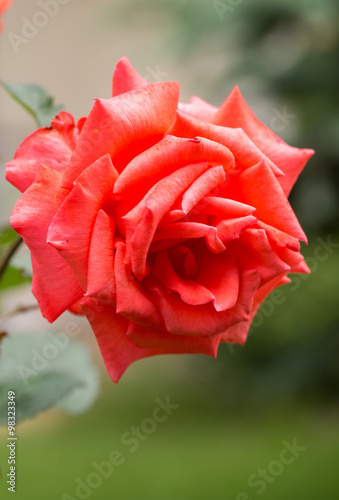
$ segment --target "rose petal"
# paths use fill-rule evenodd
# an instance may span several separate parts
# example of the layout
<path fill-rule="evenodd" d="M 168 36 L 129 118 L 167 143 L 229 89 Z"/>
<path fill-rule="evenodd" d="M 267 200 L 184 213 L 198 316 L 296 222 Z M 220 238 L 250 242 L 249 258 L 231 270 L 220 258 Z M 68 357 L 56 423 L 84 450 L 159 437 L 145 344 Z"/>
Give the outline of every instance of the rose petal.
<path fill-rule="evenodd" d="M 252 321 L 256 314 L 261 304 L 271 292 L 273 290 L 278 287 L 291 281 L 288 277 L 284 276 L 278 276 L 269 282 L 259 288 L 256 292 L 254 296 L 253 304 L 253 308 L 249 319 L 238 323 L 230 328 L 224 331 L 221 335 L 221 342 L 226 343 L 236 343 L 242 345 L 246 342 L 249 331 Z"/>
<path fill-rule="evenodd" d="M 116 300 L 114 265 L 114 259 L 113 240 L 115 228 L 113 219 L 106 214 L 103 210 L 99 210 L 94 226 L 90 246 L 88 262 L 88 278 L 86 295 L 92 298 L 96 298 L 109 303 L 115 306 Z"/>
<path fill-rule="evenodd" d="M 220 341 L 220 335 L 215 335 L 211 337 L 191 337 L 187 335 L 173 335 L 169 333 L 159 333 L 146 329 L 135 323 L 129 321 L 127 336 L 139 347 L 165 350 L 169 353 L 178 354 L 204 354 L 215 358 L 217 356 L 217 352 Z"/>
<path fill-rule="evenodd" d="M 30 249 L 32 258 L 33 274 L 32 292 L 38 301 L 42 314 L 48 321 L 52 322 L 74 303 L 82 297 L 83 293 L 76 277 L 69 266 L 56 250 L 47 244 L 46 237 L 49 226 L 56 212 L 67 194 L 65 190 L 59 189 L 62 178 L 61 173 L 47 167 L 42 166 L 34 182 L 20 198 L 15 207 L 10 219 L 12 227 L 23 237 L 25 243 Z"/>
<path fill-rule="evenodd" d="M 178 241 L 184 241 L 188 239 L 200 238 L 204 237 L 211 252 L 216 253 L 223 252 L 226 248 L 219 236 L 217 228 L 204 224 L 192 222 L 179 222 L 165 226 L 164 226 L 155 233 L 152 243 L 162 239 L 173 240 L 173 244 Z"/>
<path fill-rule="evenodd" d="M 72 268 L 77 276 L 85 292 L 87 288 L 88 266 L 88 259 L 93 228 L 98 213 L 107 197 L 112 193 L 113 186 L 118 174 L 113 166 L 109 155 L 107 154 L 95 162 L 80 175 L 76 181 L 72 190 L 54 217 L 48 232 L 47 239 L 48 243 L 58 250 L 62 256 Z"/>
<path fill-rule="evenodd" d="M 65 175 L 63 183 L 64 187 L 70 187 L 81 172 L 94 162 L 97 158 L 109 153 L 116 168 L 120 173 L 133 158 L 159 141 L 166 132 L 174 120 L 179 94 L 179 84 L 175 82 L 162 82 L 152 84 L 112 98 L 96 100 L 87 119 Z"/>
<path fill-rule="evenodd" d="M 42 163 L 48 167 L 58 171 L 64 171 L 69 161 L 79 134 L 79 129 L 75 126 L 73 117 L 68 113 L 64 112 L 60 112 L 58 116 L 52 120 L 51 128 L 41 128 L 26 138 L 19 147 L 16 152 L 13 160 L 8 163 L 6 169 L 6 179 L 18 189 L 23 192 L 32 184 Z"/>
<path fill-rule="evenodd" d="M 178 106 L 178 110 L 195 118 L 205 121 L 209 121 L 215 114 L 218 110 L 218 108 L 208 103 L 202 99 L 196 96 L 192 96 L 189 101 L 189 103 L 181 103 L 179 102 Z"/>
<path fill-rule="evenodd" d="M 133 67 L 128 59 L 125 56 L 120 59 L 116 65 L 113 75 L 112 86 L 112 95 L 113 97 L 139 88 L 148 85 L 148 83 Z"/>
<path fill-rule="evenodd" d="M 124 217 L 126 228 L 126 242 L 128 247 L 130 244 L 130 253 L 128 256 L 131 260 L 133 272 L 138 279 L 141 279 L 147 275 L 146 264 L 146 259 L 150 244 L 161 218 L 166 214 L 176 200 L 190 185 L 200 175 L 209 168 L 207 163 L 200 163 L 186 166 L 176 171 L 158 183 L 149 195 L 136 207 Z M 142 219 L 139 221 L 140 213 Z"/>
<path fill-rule="evenodd" d="M 234 159 L 232 153 L 225 147 L 207 139 L 184 139 L 166 135 L 162 141 L 136 157 L 128 164 L 119 177 L 114 188 L 115 195 L 118 199 L 127 198 L 131 198 L 138 202 L 152 186 L 165 177 L 188 164 L 197 163 L 205 161 L 212 165 L 223 165 L 225 170 L 234 170 Z"/>
<path fill-rule="evenodd" d="M 241 262 L 243 267 L 250 269 L 255 269 L 258 271 L 261 278 L 261 286 L 279 275 L 291 271 L 291 267 L 278 257 L 270 244 L 265 231 L 262 229 L 246 229 L 241 235 L 240 242 L 243 247 L 241 254 Z"/>
<path fill-rule="evenodd" d="M 213 303 L 216 311 L 225 311 L 235 307 L 239 298 L 240 284 L 239 257 L 232 250 L 218 255 L 211 254 L 204 245 L 199 245 L 195 252 L 197 256 L 198 266 L 198 274 L 196 278 L 197 282 L 205 287 L 212 293 L 214 298 Z"/>
<path fill-rule="evenodd" d="M 254 294 L 258 287 L 260 282 L 260 277 L 256 271 L 244 271 L 242 275 L 239 297 L 236 305 L 232 308 L 225 311 L 217 312 L 212 304 L 203 305 L 198 307 L 184 303 L 176 293 L 169 292 L 159 284 L 159 286 L 154 286 L 153 293 L 159 309 L 164 319 L 167 330 L 174 334 L 207 337 L 220 333 L 234 324 L 249 318 L 252 308 L 252 303 Z"/>
<path fill-rule="evenodd" d="M 229 183 L 226 196 L 249 204 L 256 207 L 255 216 L 260 220 L 300 240 L 307 242 L 307 239 L 278 181 L 264 161 L 244 171 L 238 176 L 232 176 L 232 182 Z"/>
<path fill-rule="evenodd" d="M 214 300 L 214 296 L 207 288 L 192 280 L 188 279 L 184 279 L 179 276 L 174 269 L 168 257 L 168 254 L 165 250 L 157 254 L 155 265 L 152 275 L 156 277 L 162 284 L 166 290 L 177 292 L 185 303 L 197 306 L 198 305 L 206 304 Z"/>
<path fill-rule="evenodd" d="M 230 150 L 242 168 L 249 168 L 261 161 L 265 160 L 275 175 L 280 176 L 284 175 L 283 173 L 246 134 L 241 128 L 234 129 L 228 127 L 218 126 L 206 123 L 184 114 L 177 111 L 175 122 L 167 133 L 174 136 L 190 138 L 199 137 L 203 137 L 225 146 Z"/>
<path fill-rule="evenodd" d="M 117 312 L 122 315 L 131 320 L 137 322 L 145 327 L 157 330 L 165 330 L 162 318 L 159 312 L 153 302 L 152 297 L 144 287 L 142 287 L 132 274 L 128 266 L 125 264 L 126 248 L 123 243 L 118 243 L 115 258 L 115 273 L 117 297 Z"/>
<path fill-rule="evenodd" d="M 300 149 L 289 146 L 270 129 L 265 126 L 254 114 L 248 106 L 242 96 L 237 85 L 211 120 L 211 123 L 227 127 L 238 128 L 242 128 L 251 139 L 277 166 L 285 175 L 279 178 L 279 182 L 285 194 L 288 195 L 295 182 L 308 160 L 315 152 L 309 149 Z M 277 121 L 277 116 L 272 119 Z"/>

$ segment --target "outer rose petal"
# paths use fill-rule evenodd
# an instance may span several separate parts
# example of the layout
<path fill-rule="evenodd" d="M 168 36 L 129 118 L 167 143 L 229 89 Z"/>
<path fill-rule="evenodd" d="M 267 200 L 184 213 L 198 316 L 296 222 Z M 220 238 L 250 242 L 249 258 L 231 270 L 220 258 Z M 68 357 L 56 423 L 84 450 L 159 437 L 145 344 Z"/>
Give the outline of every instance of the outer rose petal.
<path fill-rule="evenodd" d="M 62 256 L 72 268 L 85 292 L 87 288 L 88 268 L 88 260 L 92 234 L 93 229 L 97 215 L 105 201 L 112 192 L 115 180 L 119 175 L 113 166 L 109 155 L 107 154 L 95 162 L 80 175 L 76 181 L 72 190 L 54 217 L 49 229 L 47 237 L 48 243 L 58 250 Z"/>
<path fill-rule="evenodd" d="M 89 299 L 85 299 L 82 306 L 96 336 L 108 373 L 113 381 L 117 382 L 130 364 L 139 359 L 156 355 L 163 354 L 195 352 L 200 352 L 214 356 L 219 342 L 219 336 L 214 340 L 192 339 L 179 345 L 175 341 L 171 342 L 167 334 L 160 343 L 165 347 L 155 348 L 139 348 L 126 334 L 130 324 L 129 320 L 117 314 L 114 307 L 103 303 L 97 303 Z M 145 334 L 149 337 L 149 331 Z"/>
<path fill-rule="evenodd" d="M 149 84 L 133 67 L 127 58 L 125 56 L 120 59 L 116 65 L 113 75 L 112 88 L 112 97 L 140 88 Z"/>
<path fill-rule="evenodd" d="M 179 103 L 178 110 L 182 112 L 200 120 L 206 121 L 210 121 L 215 114 L 218 110 L 218 108 L 208 103 L 200 98 L 196 96 L 192 96 L 190 99 L 188 104 L 184 103 Z"/>
<path fill-rule="evenodd" d="M 279 178 L 279 182 L 285 194 L 288 195 L 295 182 L 308 160 L 315 152 L 310 149 L 300 149 L 292 147 L 287 144 L 272 131 L 260 122 L 245 102 L 237 85 L 210 121 L 211 123 L 227 127 L 238 128 L 242 128 L 246 133 L 259 148 L 283 171 L 285 175 Z"/>
<path fill-rule="evenodd" d="M 63 183 L 64 187 L 70 187 L 83 170 L 93 163 L 96 159 L 108 153 L 111 155 L 114 164 L 119 172 L 136 156 L 163 138 L 174 119 L 179 96 L 179 84 L 175 82 L 167 82 L 154 84 L 108 99 L 96 100 L 87 119 L 65 175 Z"/>
<path fill-rule="evenodd" d="M 6 171 L 6 179 L 18 189 L 23 192 L 32 184 L 42 163 L 48 167 L 58 171 L 64 171 L 66 168 L 79 136 L 80 129 L 83 124 L 83 119 L 79 120 L 78 125 L 75 126 L 73 117 L 68 112 L 60 112 L 59 115 L 52 120 L 50 128 L 40 128 L 24 140 L 15 153 L 14 159 L 7 164 Z"/>
<path fill-rule="evenodd" d="M 43 316 L 51 322 L 82 297 L 83 292 L 72 270 L 56 250 L 47 244 L 46 239 L 48 228 L 56 212 L 67 194 L 67 191 L 60 189 L 62 174 L 46 167 L 42 167 L 35 181 L 20 198 L 14 209 L 10 220 L 13 228 L 23 237 L 24 241 L 31 251 L 33 271 L 33 278 L 32 291 L 38 302 Z"/>
<path fill-rule="evenodd" d="M 269 282 L 259 288 L 254 295 L 253 308 L 251 313 L 250 318 L 233 326 L 222 333 L 221 338 L 221 342 L 230 343 L 236 343 L 242 345 L 246 342 L 248 333 L 253 319 L 255 316 L 261 304 L 270 293 L 276 288 L 291 281 L 288 277 L 284 276 L 278 276 Z"/>
<path fill-rule="evenodd" d="M 236 177 L 234 175 L 225 195 L 256 207 L 255 215 L 259 220 L 307 243 L 307 239 L 278 181 L 264 161 L 246 170 Z"/>
<path fill-rule="evenodd" d="M 291 271 L 291 267 L 283 260 L 279 257 L 270 244 L 265 231 L 262 229 L 253 229 L 249 228 L 244 231 L 240 237 L 240 241 L 243 247 L 240 251 L 241 259 L 241 263 L 243 267 L 257 270 L 261 278 L 261 285 L 270 281 L 277 276 Z"/>

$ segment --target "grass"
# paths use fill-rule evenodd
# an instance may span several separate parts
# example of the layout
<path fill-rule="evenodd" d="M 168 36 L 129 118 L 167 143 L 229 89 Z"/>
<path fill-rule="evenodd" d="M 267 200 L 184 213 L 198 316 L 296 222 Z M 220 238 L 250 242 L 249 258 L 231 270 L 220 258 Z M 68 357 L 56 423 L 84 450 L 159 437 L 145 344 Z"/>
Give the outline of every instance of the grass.
<path fill-rule="evenodd" d="M 260 496 L 268 500 L 279 500 L 304 498 L 308 500 L 336 500 L 339 496 L 339 489 L 335 464 L 339 463 L 339 426 L 336 411 L 293 407 L 280 409 L 266 408 L 253 412 L 228 408 L 226 404 L 207 404 L 208 384 L 194 394 L 189 384 L 178 384 L 174 376 L 171 381 L 162 381 L 160 376 L 152 380 L 142 376 L 138 379 L 127 377 L 116 387 L 105 379 L 104 390 L 97 404 L 91 412 L 79 417 L 68 417 L 56 411 L 48 411 L 37 418 L 18 426 L 17 459 L 17 500 L 69 500 L 74 498 L 117 499 L 206 500 L 249 500 Z M 305 448 L 291 464 L 275 469 L 272 461 L 278 460 L 285 441 L 292 444 L 294 439 Z M 155 398 L 165 401 L 167 396 L 179 407 L 163 422 L 154 425 L 148 421 L 157 405 Z M 114 466 L 109 477 L 93 476 L 96 471 L 92 463 L 107 462 L 113 450 L 119 450 L 122 464 Z M 265 492 L 258 494 L 259 487 L 248 486 L 248 478 L 263 467 L 279 471 L 277 476 L 268 475 L 271 482 L 265 481 Z M 4 485 L 7 472 L 6 429 L 1 428 L 0 462 L 2 471 L 0 490 L 9 495 Z M 134 443 L 120 440 L 127 431 L 132 439 L 133 425 L 148 430 L 149 434 L 142 431 L 142 439 L 134 437 Z M 76 492 L 78 478 L 94 487 Z"/>

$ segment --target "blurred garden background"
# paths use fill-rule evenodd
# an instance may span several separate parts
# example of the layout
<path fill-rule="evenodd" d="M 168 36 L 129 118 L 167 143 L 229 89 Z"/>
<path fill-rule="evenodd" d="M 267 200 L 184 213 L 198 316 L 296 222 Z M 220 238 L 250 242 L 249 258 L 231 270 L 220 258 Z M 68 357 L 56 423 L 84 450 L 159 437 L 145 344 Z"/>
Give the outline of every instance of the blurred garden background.
<path fill-rule="evenodd" d="M 123 54 L 148 81 L 180 80 L 182 102 L 195 94 L 219 107 L 236 83 L 258 118 L 294 147 L 312 148 L 316 151 L 291 193 L 290 201 L 310 241 L 301 249 L 313 274 L 295 278 L 281 289 L 279 300 L 268 299 L 257 314 L 245 347 L 221 345 L 217 360 L 201 356 L 164 356 L 135 363 L 116 386 L 109 380 L 91 330 L 82 319 L 66 314 L 51 326 L 35 311 L 2 320 L 0 330 L 13 334 L 63 331 L 68 321 L 75 321 L 81 332 L 75 340 L 88 346 L 101 375 L 102 387 L 97 403 L 83 416 L 70 416 L 52 408 L 17 426 L 17 499 L 31 500 L 79 498 L 108 499 L 217 500 L 288 499 L 335 500 L 339 498 L 338 466 L 339 462 L 339 227 L 339 3 L 335 0 L 97 0 L 57 1 L 57 12 L 27 40 L 14 47 L 10 32 L 21 36 L 27 18 L 30 22 L 45 1 L 15 0 L 5 17 L 5 28 L 0 37 L 0 79 L 9 82 L 32 82 L 40 84 L 77 119 L 89 113 L 94 97 L 110 97 L 112 69 Z M 0 88 L 1 226 L 6 225 L 19 193 L 5 181 L 5 163 L 11 159 L 22 140 L 36 129 L 33 119 Z M 18 288 L 4 287 L 0 293 L 1 314 L 21 305 L 34 304 L 29 282 Z M 5 486 L 7 470 L 6 427 L 0 427 L 0 498 L 10 494 Z M 107 461 L 114 450 L 120 451 L 121 464 L 113 466 L 113 472 L 97 479 L 95 465 Z M 150 424 L 154 411 L 166 399 L 178 406 L 162 423 Z M 282 450 L 296 442 L 298 447 L 289 464 L 280 461 Z M 141 434 L 132 441 L 133 427 L 139 427 Z"/>

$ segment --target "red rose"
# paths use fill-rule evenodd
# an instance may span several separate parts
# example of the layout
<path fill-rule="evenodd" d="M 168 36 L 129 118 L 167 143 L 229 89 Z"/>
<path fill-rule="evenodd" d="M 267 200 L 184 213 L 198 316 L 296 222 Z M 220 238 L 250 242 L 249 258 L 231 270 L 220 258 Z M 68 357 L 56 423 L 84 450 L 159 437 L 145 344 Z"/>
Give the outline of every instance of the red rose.
<path fill-rule="evenodd" d="M 52 322 L 67 308 L 74 308 L 79 301 L 92 326 L 111 378 L 116 382 L 132 361 L 148 356 L 167 353 L 203 353 L 215 356 L 220 342 L 244 343 L 251 322 L 260 304 L 274 288 L 289 281 L 288 272 L 309 272 L 301 254 L 299 241 L 306 238 L 287 199 L 290 189 L 313 151 L 290 147 L 259 121 L 247 106 L 236 87 L 218 110 L 195 96 L 188 104 L 178 104 L 179 84 L 174 82 L 148 84 L 132 67 L 125 57 L 117 65 L 113 78 L 113 98 L 96 100 L 89 116 L 75 127 L 70 115 L 61 112 L 52 122 L 52 128 L 38 131 L 23 142 L 7 170 L 7 179 L 24 191 L 13 212 L 10 222 L 31 250 L 33 266 L 33 292 L 45 317 Z"/>
<path fill-rule="evenodd" d="M 0 16 L 11 6 L 12 0 L 0 0 Z M 1 31 L 3 27 L 3 24 L 0 18 L 0 31 Z"/>

